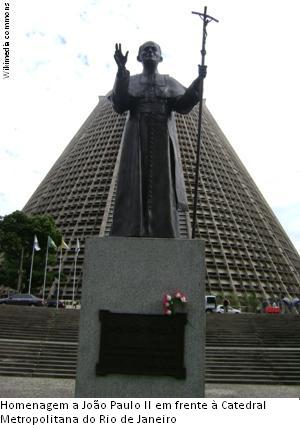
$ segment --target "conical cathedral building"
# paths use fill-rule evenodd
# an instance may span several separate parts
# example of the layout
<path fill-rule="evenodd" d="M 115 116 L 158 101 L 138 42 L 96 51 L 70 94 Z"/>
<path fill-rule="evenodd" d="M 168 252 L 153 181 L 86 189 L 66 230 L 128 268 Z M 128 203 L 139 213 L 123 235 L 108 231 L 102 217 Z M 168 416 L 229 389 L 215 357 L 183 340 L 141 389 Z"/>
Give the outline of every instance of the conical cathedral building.
<path fill-rule="evenodd" d="M 206 241 L 206 289 L 208 294 L 247 296 L 251 294 L 261 299 L 287 297 L 292 298 L 300 295 L 300 257 L 280 224 L 207 108 L 204 105 L 203 118 L 202 147 L 201 152 L 196 236 Z M 23 209 L 28 214 L 51 214 L 71 249 L 64 253 L 62 263 L 63 277 L 60 285 L 61 297 L 68 299 L 72 297 L 73 281 L 75 277 L 76 295 L 80 299 L 85 238 L 95 235 L 107 235 L 111 224 L 121 148 L 121 140 L 126 114 L 119 115 L 114 112 L 110 103 L 105 97 L 100 97 L 98 104 L 71 141 Z M 189 237 L 193 204 L 194 176 L 197 136 L 198 112 L 197 107 L 187 115 L 176 114 L 177 131 L 189 205 L 189 214 L 181 214 L 181 237 Z M 81 250 L 79 252 L 75 274 L 75 247 L 79 238 Z"/>

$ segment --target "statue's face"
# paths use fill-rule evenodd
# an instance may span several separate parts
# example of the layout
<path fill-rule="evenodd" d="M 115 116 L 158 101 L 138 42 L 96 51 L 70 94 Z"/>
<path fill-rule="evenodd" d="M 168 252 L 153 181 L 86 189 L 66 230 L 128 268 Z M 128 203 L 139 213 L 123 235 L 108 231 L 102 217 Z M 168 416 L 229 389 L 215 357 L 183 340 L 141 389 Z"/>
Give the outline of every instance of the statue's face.
<path fill-rule="evenodd" d="M 145 63 L 150 62 L 154 62 L 157 64 L 162 61 L 160 46 L 153 42 L 148 42 L 141 46 L 139 52 L 138 60 L 144 64 Z"/>

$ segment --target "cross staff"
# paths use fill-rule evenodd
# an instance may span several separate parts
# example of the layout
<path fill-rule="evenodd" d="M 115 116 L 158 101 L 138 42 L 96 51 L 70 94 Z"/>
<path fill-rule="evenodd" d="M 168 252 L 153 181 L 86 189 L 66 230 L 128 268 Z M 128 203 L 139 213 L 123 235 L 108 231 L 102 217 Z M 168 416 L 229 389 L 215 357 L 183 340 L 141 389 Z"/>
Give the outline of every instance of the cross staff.
<path fill-rule="evenodd" d="M 213 21 L 218 22 L 218 20 L 206 14 L 207 8 L 205 5 L 204 9 L 204 13 L 194 12 L 193 10 L 192 14 L 198 15 L 203 21 L 202 41 L 201 58 L 201 65 L 198 66 L 199 72 L 199 106 L 198 129 L 197 147 L 196 162 L 195 179 L 195 183 L 194 190 L 195 188 L 194 198 L 193 215 L 192 234 L 192 238 L 195 238 L 196 218 L 198 191 L 199 171 L 201 138 L 202 120 L 203 96 L 203 83 L 205 75 L 205 59 L 206 51 L 205 49 L 207 33 L 206 28 L 209 22 Z"/>

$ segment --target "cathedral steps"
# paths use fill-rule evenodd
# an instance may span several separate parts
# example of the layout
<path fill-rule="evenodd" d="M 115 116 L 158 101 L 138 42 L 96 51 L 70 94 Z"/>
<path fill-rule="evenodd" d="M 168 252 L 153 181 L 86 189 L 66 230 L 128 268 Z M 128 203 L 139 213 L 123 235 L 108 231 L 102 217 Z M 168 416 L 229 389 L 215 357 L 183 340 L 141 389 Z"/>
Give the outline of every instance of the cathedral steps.
<path fill-rule="evenodd" d="M 287 347 L 295 348 L 300 347 L 300 316 L 292 314 L 257 314 L 246 313 L 242 314 L 208 314 L 206 320 L 206 345 L 214 347 L 280 347 L 278 348 Z"/>
<path fill-rule="evenodd" d="M 292 384 L 300 385 L 300 316 L 296 315 L 234 314 L 208 314 L 206 320 L 206 383 Z M 0 306 L 0 375 L 74 378 L 76 373 L 79 317 L 79 311 L 75 310 L 6 306 Z"/>
<path fill-rule="evenodd" d="M 7 305 L 0 305 L 0 338 L 27 340 L 43 341 L 56 342 L 54 341 L 71 342 L 78 341 L 79 312 L 75 310 L 71 310 L 36 307 L 13 306 Z"/>
<path fill-rule="evenodd" d="M 6 340 L 0 339 L 0 374 L 4 375 L 44 377 L 50 376 L 53 377 L 74 378 L 76 373 L 77 351 L 77 343 L 61 343 L 63 342 L 50 343 L 39 341 Z"/>
<path fill-rule="evenodd" d="M 206 347 L 206 378 L 207 382 L 216 383 L 235 383 L 268 384 L 300 384 L 300 348 L 294 348 L 290 349 L 284 348 L 279 349 L 273 348 L 224 348 Z"/>

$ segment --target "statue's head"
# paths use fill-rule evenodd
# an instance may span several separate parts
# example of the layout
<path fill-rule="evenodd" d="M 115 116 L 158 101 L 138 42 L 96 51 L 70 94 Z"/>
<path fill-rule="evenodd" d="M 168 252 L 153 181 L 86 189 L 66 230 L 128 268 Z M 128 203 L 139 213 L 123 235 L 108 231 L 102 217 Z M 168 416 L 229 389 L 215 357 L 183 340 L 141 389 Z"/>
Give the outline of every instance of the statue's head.
<path fill-rule="evenodd" d="M 156 43 L 152 41 L 147 41 L 139 47 L 139 49 L 137 59 L 140 62 L 144 63 L 149 61 L 158 63 L 162 61 L 163 59 L 161 55 L 161 50 L 160 46 Z"/>

